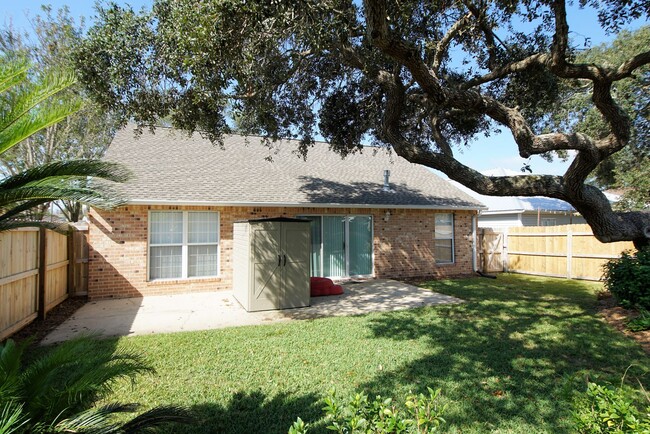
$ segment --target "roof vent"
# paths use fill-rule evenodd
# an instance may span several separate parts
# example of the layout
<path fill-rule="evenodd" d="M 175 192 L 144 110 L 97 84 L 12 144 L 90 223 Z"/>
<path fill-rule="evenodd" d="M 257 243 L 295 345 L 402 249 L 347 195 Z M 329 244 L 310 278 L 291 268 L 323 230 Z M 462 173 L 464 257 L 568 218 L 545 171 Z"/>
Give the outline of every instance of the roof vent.
<path fill-rule="evenodd" d="M 384 178 L 383 191 L 391 191 L 389 182 L 390 174 L 390 170 L 384 170 Z"/>

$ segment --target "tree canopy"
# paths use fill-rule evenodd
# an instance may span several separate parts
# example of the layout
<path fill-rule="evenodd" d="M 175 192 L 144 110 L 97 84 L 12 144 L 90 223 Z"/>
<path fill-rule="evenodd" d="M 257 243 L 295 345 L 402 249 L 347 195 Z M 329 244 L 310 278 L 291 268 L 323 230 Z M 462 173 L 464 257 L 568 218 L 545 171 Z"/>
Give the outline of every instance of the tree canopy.
<path fill-rule="evenodd" d="M 226 1 L 155 0 L 151 10 L 135 11 L 112 4 L 99 9 L 97 21 L 77 51 L 75 63 L 81 80 L 98 103 L 118 112 L 122 120 L 133 119 L 142 127 L 167 117 L 176 128 L 200 132 L 217 143 L 231 128 L 230 118 L 236 118 L 239 132 L 262 135 L 272 140 L 288 137 L 300 139 L 303 154 L 320 133 L 340 155 L 361 151 L 363 142 L 390 147 L 405 159 L 440 171 L 483 195 L 547 196 L 568 201 L 585 217 L 601 242 L 632 240 L 641 246 L 650 240 L 650 214 L 643 212 L 615 212 L 599 189 L 585 182 L 602 161 L 631 144 L 633 115 L 613 91 L 613 84 L 627 80 L 650 61 L 647 45 L 611 64 L 576 60 L 577 51 L 570 38 L 566 1 L 520 0 L 439 2 L 370 0 Z M 563 176 L 541 175 L 491 177 L 462 164 L 453 155 L 460 145 L 482 146 L 477 137 L 500 130 L 511 131 L 521 157 L 563 155 L 574 159 Z M 602 27 L 614 32 L 635 18 L 647 18 L 650 10 L 647 0 L 581 0 L 580 7 L 597 9 Z M 566 102 L 562 89 L 574 82 L 581 82 L 605 128 L 595 133 L 581 128 L 580 115 Z"/>

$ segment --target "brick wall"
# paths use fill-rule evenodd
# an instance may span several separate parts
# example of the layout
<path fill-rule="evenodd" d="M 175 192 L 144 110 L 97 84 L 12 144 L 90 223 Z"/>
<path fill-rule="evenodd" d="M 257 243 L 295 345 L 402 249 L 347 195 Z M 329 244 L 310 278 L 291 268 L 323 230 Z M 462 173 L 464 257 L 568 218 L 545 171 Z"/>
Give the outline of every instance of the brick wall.
<path fill-rule="evenodd" d="M 391 278 L 446 277 L 466 275 L 472 273 L 471 230 L 471 211 L 455 211 L 455 264 L 435 264 L 433 239 L 435 211 L 390 209 L 390 216 L 386 216 L 386 209 L 375 210 L 348 208 L 272 208 L 226 207 L 133 206 L 128 205 L 112 211 L 92 210 L 90 214 L 89 243 L 89 295 L 90 299 L 132 297 L 189 292 L 216 291 L 230 289 L 232 280 L 232 242 L 233 222 L 246 219 L 315 214 L 351 214 L 372 215 L 374 226 L 374 269 L 376 278 Z M 220 215 L 220 277 L 182 280 L 147 281 L 147 250 L 148 210 L 205 210 L 218 211 Z"/>

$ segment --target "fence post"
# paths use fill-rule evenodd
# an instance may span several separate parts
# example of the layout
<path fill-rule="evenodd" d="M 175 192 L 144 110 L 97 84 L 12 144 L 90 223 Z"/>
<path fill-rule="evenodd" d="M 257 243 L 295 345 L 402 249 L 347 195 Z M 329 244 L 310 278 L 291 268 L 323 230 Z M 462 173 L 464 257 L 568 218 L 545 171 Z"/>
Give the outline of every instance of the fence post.
<path fill-rule="evenodd" d="M 509 263 L 508 250 L 508 246 L 509 238 L 508 240 L 509 232 L 509 227 L 505 227 L 503 233 L 502 257 L 502 261 L 503 267 L 504 272 L 509 272 Z"/>
<path fill-rule="evenodd" d="M 46 254 L 47 238 L 46 229 L 42 227 L 39 230 L 39 235 L 38 278 L 38 319 L 44 320 L 46 316 L 46 283 L 47 261 Z"/>
<path fill-rule="evenodd" d="M 69 225 L 67 236 L 67 256 L 68 262 L 67 277 L 67 281 L 68 295 L 72 296 L 76 295 L 77 288 L 76 287 L 76 283 L 74 278 L 75 270 L 75 265 L 74 261 L 75 257 L 74 252 L 74 241 L 75 229 L 73 225 Z"/>
<path fill-rule="evenodd" d="M 572 279 L 572 228 L 569 226 L 567 229 L 567 277 L 568 279 Z"/>
<path fill-rule="evenodd" d="M 482 262 L 481 260 L 482 266 L 482 272 L 487 273 L 489 269 L 488 265 L 489 263 L 489 258 L 487 245 L 486 232 L 487 232 L 486 228 L 481 228 L 481 250 L 482 254 L 481 256 Z"/>

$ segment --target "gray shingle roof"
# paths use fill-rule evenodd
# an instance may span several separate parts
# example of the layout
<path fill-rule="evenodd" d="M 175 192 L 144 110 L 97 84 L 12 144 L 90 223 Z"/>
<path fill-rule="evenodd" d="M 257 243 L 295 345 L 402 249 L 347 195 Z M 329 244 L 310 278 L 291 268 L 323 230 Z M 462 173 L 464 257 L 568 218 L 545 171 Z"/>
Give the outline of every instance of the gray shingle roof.
<path fill-rule="evenodd" d="M 133 203 L 153 204 L 160 203 L 191 204 L 265 205 L 322 206 L 362 206 L 432 208 L 481 208 L 481 203 L 425 168 L 411 163 L 382 149 L 364 148 L 363 152 L 343 159 L 324 143 L 317 143 L 309 150 L 306 162 L 295 153 L 297 141 L 282 141 L 273 150 L 264 146 L 259 137 L 248 137 L 248 145 L 244 137 L 233 135 L 224 138 L 224 150 L 195 134 L 191 138 L 182 132 L 159 127 L 153 135 L 146 129 L 140 137 L 134 138 L 133 127 L 130 126 L 118 132 L 106 154 L 105 160 L 122 163 L 132 170 L 135 178 L 118 188 Z M 383 171 L 390 170 L 390 191 L 383 191 Z"/>

